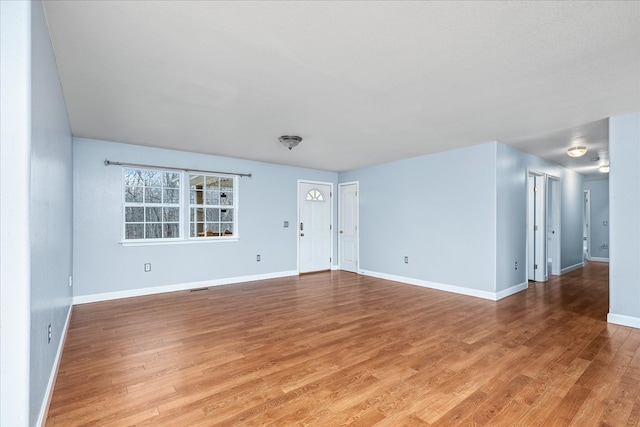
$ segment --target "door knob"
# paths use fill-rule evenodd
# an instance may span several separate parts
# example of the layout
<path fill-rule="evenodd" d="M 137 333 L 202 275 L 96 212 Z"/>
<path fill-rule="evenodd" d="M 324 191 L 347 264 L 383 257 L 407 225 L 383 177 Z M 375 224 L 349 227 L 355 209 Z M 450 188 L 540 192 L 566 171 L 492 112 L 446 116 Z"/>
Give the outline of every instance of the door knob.
<path fill-rule="evenodd" d="M 343 234 L 343 230 L 340 230 L 339 233 L 342 234 Z"/>

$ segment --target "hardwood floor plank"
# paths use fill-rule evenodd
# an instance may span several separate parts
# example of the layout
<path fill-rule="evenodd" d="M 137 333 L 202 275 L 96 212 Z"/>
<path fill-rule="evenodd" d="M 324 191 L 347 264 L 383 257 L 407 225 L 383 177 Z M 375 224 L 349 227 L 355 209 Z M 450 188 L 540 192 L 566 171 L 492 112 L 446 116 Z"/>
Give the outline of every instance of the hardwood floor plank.
<path fill-rule="evenodd" d="M 608 307 L 608 264 L 590 262 L 587 267 L 542 283 L 530 283 L 527 290 L 495 302 L 338 271 L 154 295 L 74 306 L 47 420 L 46 426 L 335 426 L 340 425 L 419 426 L 480 425 L 493 426 L 569 425 L 580 427 L 602 425 L 640 425 L 640 330 L 606 323 Z"/>

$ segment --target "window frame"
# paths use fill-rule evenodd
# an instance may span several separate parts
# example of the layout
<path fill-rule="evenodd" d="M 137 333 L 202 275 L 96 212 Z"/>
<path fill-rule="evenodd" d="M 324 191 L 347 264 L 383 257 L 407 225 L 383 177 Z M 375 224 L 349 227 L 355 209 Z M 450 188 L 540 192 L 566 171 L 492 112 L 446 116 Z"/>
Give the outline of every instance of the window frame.
<path fill-rule="evenodd" d="M 130 166 L 122 165 L 121 170 L 121 184 L 120 188 L 121 196 L 121 244 L 127 246 L 197 243 L 214 242 L 227 242 L 239 240 L 239 219 L 238 215 L 239 209 L 239 177 L 235 175 L 203 172 L 176 171 L 171 169 L 137 166 Z M 190 196 L 191 190 L 190 179 L 191 175 L 215 177 L 219 179 L 231 179 L 233 187 L 233 203 L 227 206 L 233 210 L 233 216 L 231 221 L 223 221 L 233 224 L 233 234 L 213 236 L 191 236 L 191 207 Z M 125 179 L 127 170 L 146 170 L 164 173 L 178 174 L 180 182 L 178 187 L 179 192 L 178 203 L 162 203 L 144 202 L 144 195 L 142 202 L 126 202 L 127 186 Z M 127 221 L 127 207 L 164 207 L 178 208 L 179 219 L 178 224 L 179 237 L 141 238 L 143 239 L 127 238 L 127 225 L 132 223 Z M 146 228 L 146 210 L 144 210 L 142 223 Z M 203 208 L 212 207 L 208 205 L 202 205 Z M 224 205 L 217 205 L 213 208 L 218 208 Z M 165 221 L 160 222 L 164 228 Z M 170 220 L 166 223 L 175 223 Z M 164 185 L 161 190 L 165 189 Z M 219 220 L 219 224 L 223 222 Z"/>
<path fill-rule="evenodd" d="M 185 239 L 193 242 L 208 241 L 221 241 L 238 240 L 239 236 L 238 232 L 239 228 L 238 221 L 238 177 L 234 175 L 202 172 L 187 172 L 185 174 L 185 207 L 187 211 L 187 216 L 185 216 Z M 204 203 L 200 204 L 191 203 L 191 175 L 203 177 L 213 177 L 219 180 L 228 179 L 232 179 L 232 195 L 233 203 L 226 205 L 220 203 L 216 204 L 208 204 Z M 219 209 L 219 218 L 216 222 L 220 225 L 223 223 L 231 223 L 233 229 L 232 234 L 226 235 L 222 234 L 222 230 L 218 230 L 218 235 L 191 236 L 191 208 L 198 209 Z M 222 221 L 221 212 L 226 207 L 233 209 L 233 217 L 231 221 Z M 205 214 L 205 221 L 196 221 L 196 223 L 207 223 Z M 221 188 L 219 184 L 218 188 Z"/>

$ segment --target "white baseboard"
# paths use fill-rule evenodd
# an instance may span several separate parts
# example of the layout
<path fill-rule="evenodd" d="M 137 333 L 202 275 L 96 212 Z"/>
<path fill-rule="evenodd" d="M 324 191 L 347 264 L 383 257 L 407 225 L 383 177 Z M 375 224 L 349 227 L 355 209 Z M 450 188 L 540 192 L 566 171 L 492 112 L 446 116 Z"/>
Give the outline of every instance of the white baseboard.
<path fill-rule="evenodd" d="M 499 292 L 498 293 L 479 290 L 452 285 L 444 284 L 406 277 L 393 275 L 365 270 L 360 270 L 360 274 L 383 279 L 439 290 L 450 292 L 463 295 L 481 298 L 496 301 L 520 291 L 526 289 L 528 285 L 527 283 L 520 284 Z"/>
<path fill-rule="evenodd" d="M 332 271 L 336 270 L 340 270 L 340 269 L 339 265 L 332 265 L 331 268 Z"/>
<path fill-rule="evenodd" d="M 69 305 L 68 311 L 59 344 L 57 350 L 56 356 L 53 364 L 53 368 L 47 386 L 39 415 L 38 420 L 36 425 L 44 427 L 55 384 L 59 367 L 60 361 L 67 335 L 73 305 Z"/>
<path fill-rule="evenodd" d="M 580 263 L 561 269 L 560 275 L 563 275 L 576 270 L 584 267 L 584 262 L 580 262 Z"/>
<path fill-rule="evenodd" d="M 88 295 L 74 296 L 73 301 L 74 305 L 125 298 L 170 292 L 215 286 L 225 285 L 244 282 L 278 278 L 298 275 L 298 271 L 293 270 L 291 271 L 286 271 L 263 274 L 202 281 L 169 285 L 112 292 Z"/>
<path fill-rule="evenodd" d="M 495 300 L 500 300 L 504 298 L 527 289 L 528 287 L 528 282 L 523 282 L 523 283 L 516 285 L 513 286 L 501 291 L 497 292 Z"/>
<path fill-rule="evenodd" d="M 640 317 L 635 317 L 617 314 L 609 313 L 607 317 L 607 322 L 610 323 L 625 326 L 636 328 L 640 328 Z"/>
<path fill-rule="evenodd" d="M 609 262 L 609 258 L 597 257 L 591 257 L 587 259 L 589 260 L 587 261 L 604 262 Z"/>

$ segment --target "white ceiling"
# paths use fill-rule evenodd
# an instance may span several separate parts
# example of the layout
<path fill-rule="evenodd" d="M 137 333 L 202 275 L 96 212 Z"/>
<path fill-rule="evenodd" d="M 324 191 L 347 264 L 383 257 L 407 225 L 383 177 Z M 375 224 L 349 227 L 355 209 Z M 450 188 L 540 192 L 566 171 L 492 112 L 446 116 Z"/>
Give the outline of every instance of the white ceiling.
<path fill-rule="evenodd" d="M 607 146 L 609 116 L 640 110 L 640 1 L 457 2 L 189 1 L 45 1 L 45 8 L 74 136 L 169 148 L 327 170 L 340 171 L 496 140 L 560 162 L 568 160 L 564 153 L 578 134 L 591 151 L 585 158 Z M 276 140 L 285 133 L 304 137 L 300 146 L 289 151 Z"/>

